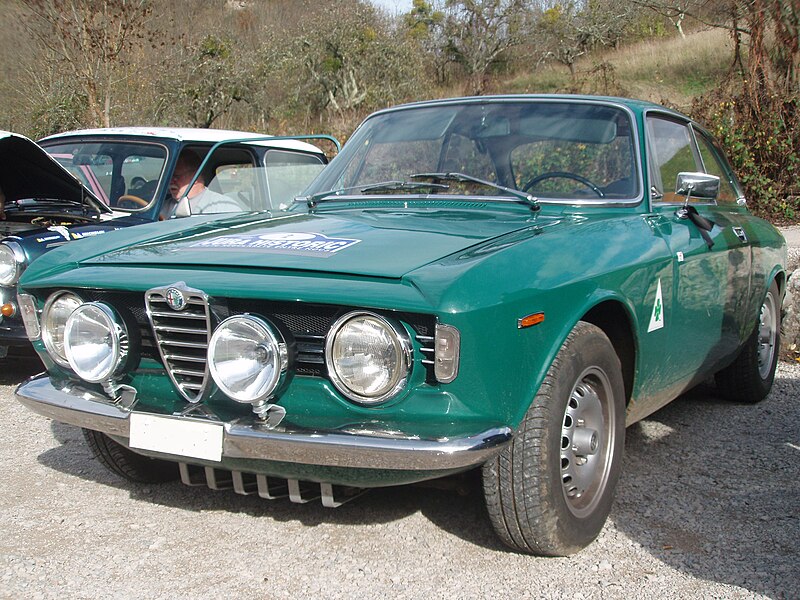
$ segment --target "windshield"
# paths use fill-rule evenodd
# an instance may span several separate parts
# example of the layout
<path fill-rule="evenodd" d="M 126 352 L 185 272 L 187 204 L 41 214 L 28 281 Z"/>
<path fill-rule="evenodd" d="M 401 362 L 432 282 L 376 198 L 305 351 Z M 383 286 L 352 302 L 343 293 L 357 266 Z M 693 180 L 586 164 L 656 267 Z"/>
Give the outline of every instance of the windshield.
<path fill-rule="evenodd" d="M 112 141 L 96 142 L 78 142 L 45 145 L 45 150 L 73 174 L 102 201 L 112 208 L 125 211 L 140 210 L 152 202 L 160 185 L 167 156 L 166 148 L 156 144 Z"/>
<path fill-rule="evenodd" d="M 486 196 L 510 196 L 513 189 L 546 201 L 605 201 L 637 198 L 639 191 L 632 127 L 628 113 L 617 107 L 598 104 L 547 100 L 509 101 L 496 99 L 405 108 L 376 115 L 365 121 L 322 175 L 305 193 L 316 199 L 328 192 L 350 195 L 373 194 L 425 194 L 427 198 L 437 195 L 464 194 Z M 419 186 L 426 181 L 437 185 Z"/>

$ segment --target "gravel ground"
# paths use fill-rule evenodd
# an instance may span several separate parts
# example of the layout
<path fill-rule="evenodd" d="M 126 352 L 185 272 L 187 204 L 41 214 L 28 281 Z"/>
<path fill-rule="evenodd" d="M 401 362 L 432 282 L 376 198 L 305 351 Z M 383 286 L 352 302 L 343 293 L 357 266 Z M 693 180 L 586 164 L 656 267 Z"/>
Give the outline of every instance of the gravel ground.
<path fill-rule="evenodd" d="M 485 517 L 478 488 L 469 481 L 466 495 L 430 488 L 408 487 L 373 491 L 338 509 L 266 500 L 174 484 L 139 486 L 116 477 L 92 459 L 79 430 L 30 413 L 13 399 L 14 386 L 36 370 L 36 363 L 4 362 L 0 385 L 0 486 L 0 598 L 199 598 L 220 597 L 299 598 L 489 598 L 800 598 L 800 404 L 800 365 L 781 362 L 773 393 L 758 406 L 728 404 L 714 397 L 713 388 L 698 389 L 628 429 L 624 472 L 609 522 L 595 543 L 572 558 L 549 559 L 513 554 L 499 545 Z"/>

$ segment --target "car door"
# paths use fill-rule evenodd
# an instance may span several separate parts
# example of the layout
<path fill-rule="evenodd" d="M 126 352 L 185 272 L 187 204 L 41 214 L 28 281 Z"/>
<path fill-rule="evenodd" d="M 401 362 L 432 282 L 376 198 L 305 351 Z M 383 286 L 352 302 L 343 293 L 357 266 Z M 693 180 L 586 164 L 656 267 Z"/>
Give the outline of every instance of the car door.
<path fill-rule="evenodd" d="M 649 159 L 651 203 L 653 216 L 672 253 L 674 277 L 671 290 L 662 290 L 665 305 L 671 308 L 661 321 L 651 319 L 650 327 L 668 327 L 669 346 L 664 355 L 677 379 L 698 379 L 718 368 L 736 350 L 746 326 L 750 288 L 750 248 L 741 213 L 731 209 L 740 197 L 731 174 L 724 171 L 713 147 L 704 134 L 695 131 L 689 123 L 669 115 L 651 113 L 646 116 L 647 145 Z M 676 180 L 681 172 L 709 173 L 720 177 L 720 191 L 715 199 L 692 199 L 676 193 Z"/>

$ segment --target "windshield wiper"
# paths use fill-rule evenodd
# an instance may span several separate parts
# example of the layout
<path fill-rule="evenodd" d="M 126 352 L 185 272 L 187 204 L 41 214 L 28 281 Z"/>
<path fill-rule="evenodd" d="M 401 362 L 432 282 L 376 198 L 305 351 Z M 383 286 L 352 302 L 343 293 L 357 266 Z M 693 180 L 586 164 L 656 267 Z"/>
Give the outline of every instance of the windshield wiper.
<path fill-rule="evenodd" d="M 5 201 L 5 207 L 14 206 L 21 210 L 28 208 L 35 208 L 43 205 L 52 206 L 71 207 L 77 209 L 81 209 L 85 213 L 90 209 L 97 213 L 97 211 L 84 203 L 80 201 L 63 198 L 30 197 L 32 198 L 20 198 Z"/>
<path fill-rule="evenodd" d="M 439 182 L 444 181 L 450 181 L 474 183 L 507 193 L 513 198 L 512 202 L 520 203 L 529 207 L 533 212 L 540 209 L 537 198 L 527 193 L 485 180 L 461 173 L 453 172 L 443 173 L 431 172 L 433 173 L 419 173 L 410 175 L 410 179 L 421 178 L 429 178 L 435 180 L 430 182 L 423 182 L 392 180 L 366 185 L 361 185 L 315 193 L 309 196 L 295 198 L 296 202 L 306 202 L 308 208 L 313 209 L 322 201 L 329 201 L 345 194 L 356 190 L 361 193 L 378 193 L 384 191 L 415 190 L 423 188 L 448 190 L 450 186 Z"/>
<path fill-rule="evenodd" d="M 364 194 L 373 193 L 377 193 L 385 191 L 395 191 L 425 189 L 449 189 L 449 185 L 431 182 L 418 182 L 394 180 L 390 180 L 373 184 L 353 186 L 336 190 L 330 190 L 313 194 L 309 196 L 295 198 L 295 201 L 300 202 L 305 201 L 309 208 L 313 208 L 321 201 L 332 200 L 348 192 L 357 191 Z"/>
<path fill-rule="evenodd" d="M 420 178 L 430 178 L 436 181 L 450 181 L 474 183 L 505 192 L 513 197 L 513 201 L 527 205 L 534 211 L 540 210 L 540 206 L 537 198 L 530 194 L 492 182 L 458 172 L 432 172 L 428 173 L 417 173 L 410 176 L 411 179 Z"/>
<path fill-rule="evenodd" d="M 449 189 L 450 186 L 444 184 L 429 182 L 395 181 L 374 184 L 361 188 L 361 193 L 377 193 L 385 191 L 417 190 L 422 188 Z"/>

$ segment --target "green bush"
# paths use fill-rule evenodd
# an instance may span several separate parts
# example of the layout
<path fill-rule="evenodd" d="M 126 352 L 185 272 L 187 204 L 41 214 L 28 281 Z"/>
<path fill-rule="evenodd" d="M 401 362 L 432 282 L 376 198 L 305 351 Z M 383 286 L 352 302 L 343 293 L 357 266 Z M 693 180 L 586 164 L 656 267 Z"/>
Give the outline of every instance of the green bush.
<path fill-rule="evenodd" d="M 800 214 L 800 130 L 797 126 L 800 102 L 797 95 L 781 95 L 775 93 L 761 97 L 756 101 L 743 92 L 735 95 L 721 89 L 694 101 L 693 116 L 706 125 L 722 144 L 745 190 L 749 208 L 756 214 L 777 223 L 797 222 Z"/>

